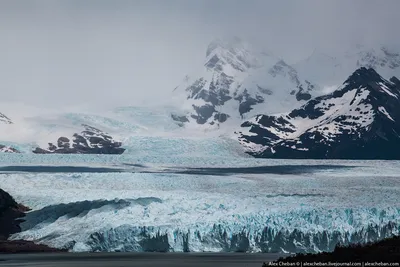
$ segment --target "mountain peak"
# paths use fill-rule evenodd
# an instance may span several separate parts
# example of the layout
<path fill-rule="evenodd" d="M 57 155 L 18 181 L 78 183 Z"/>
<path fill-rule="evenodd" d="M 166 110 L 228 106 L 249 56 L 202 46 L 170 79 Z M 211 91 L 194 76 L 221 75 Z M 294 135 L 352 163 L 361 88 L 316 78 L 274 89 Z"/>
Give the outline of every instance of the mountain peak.
<path fill-rule="evenodd" d="M 222 71 L 226 65 L 240 72 L 245 72 L 247 69 L 259 67 L 260 65 L 258 58 L 255 53 L 251 49 L 249 44 L 244 42 L 238 37 L 229 37 L 231 38 L 217 39 L 213 40 L 208 46 L 206 52 L 206 62 L 204 65 L 209 69 L 218 71 Z"/>
<path fill-rule="evenodd" d="M 361 67 L 354 72 L 345 82 L 342 87 L 332 93 L 314 98 L 301 107 L 288 113 L 277 115 L 261 115 L 243 123 L 243 131 L 238 133 L 238 139 L 250 154 L 257 157 L 287 158 L 346 159 L 399 159 L 400 121 L 400 91 L 398 79 L 392 78 L 390 82 L 384 79 L 372 68 Z"/>
<path fill-rule="evenodd" d="M 400 97 L 397 86 L 400 84 L 398 81 L 397 77 L 393 76 L 389 81 L 385 79 L 372 68 L 361 67 L 354 72 L 345 82 L 344 85 L 348 88 L 358 88 L 362 87 L 365 88 L 369 88 L 369 90 L 375 91 L 389 95 L 396 98 Z"/>
<path fill-rule="evenodd" d="M 338 96 L 346 93 L 355 89 L 362 91 L 370 91 L 367 93 L 375 96 L 372 98 L 379 99 L 388 97 L 393 97 L 400 100 L 399 88 L 398 87 L 399 85 L 397 77 L 393 77 L 388 81 L 379 74 L 378 74 L 376 70 L 371 68 L 362 67 L 354 71 L 347 79 L 339 89 L 333 92 L 332 95 Z"/>
<path fill-rule="evenodd" d="M 222 123 L 230 125 L 235 122 L 241 121 L 261 112 L 283 112 L 290 108 L 301 105 L 303 101 L 308 100 L 316 90 L 318 86 L 311 80 L 303 79 L 292 66 L 288 64 L 282 59 L 277 57 L 272 53 L 267 53 L 252 47 L 248 43 L 237 37 L 218 39 L 211 42 L 208 47 L 205 62 L 197 75 L 191 75 L 191 79 L 187 79 L 174 91 L 181 92 L 182 100 L 185 96 L 185 101 L 182 105 L 186 115 L 181 117 L 173 116 L 180 126 L 183 122 L 188 125 L 192 124 L 196 125 L 201 124 L 217 128 Z M 228 119 L 230 123 L 225 123 Z"/>
<path fill-rule="evenodd" d="M 383 78 L 372 68 L 363 67 L 359 68 L 351 75 L 349 77 L 344 83 L 360 84 L 360 85 L 372 82 L 379 82 L 383 80 Z"/>

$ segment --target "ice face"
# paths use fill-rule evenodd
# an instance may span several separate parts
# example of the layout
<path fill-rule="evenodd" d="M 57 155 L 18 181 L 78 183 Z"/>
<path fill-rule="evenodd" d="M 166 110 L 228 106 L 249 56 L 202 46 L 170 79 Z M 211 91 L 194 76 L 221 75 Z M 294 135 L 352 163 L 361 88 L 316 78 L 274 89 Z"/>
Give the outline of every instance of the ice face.
<path fill-rule="evenodd" d="M 261 174 L 200 175 L 179 174 L 169 171 L 157 173 L 14 173 L 0 176 L 0 183 L 3 189 L 10 192 L 15 198 L 33 209 L 27 216 L 21 233 L 14 235 L 14 239 L 21 238 L 75 251 L 195 251 L 310 252 L 332 250 L 336 244 L 360 243 L 377 240 L 400 233 L 400 209 L 398 205 L 399 184 L 397 176 L 399 163 L 374 162 L 382 167 L 377 171 L 377 165 L 368 166 L 370 162 L 329 162 L 339 168 L 316 168 L 309 171 L 318 161 L 295 161 L 292 166 L 283 161 L 263 161 L 264 165 L 280 166 L 284 169 L 300 169 L 293 174 L 289 172 Z M 353 166 L 355 168 L 340 168 L 341 165 Z M 233 159 L 226 167 L 233 167 Z M 156 169 L 150 166 L 147 171 Z M 327 163 L 319 161 L 320 165 Z"/>

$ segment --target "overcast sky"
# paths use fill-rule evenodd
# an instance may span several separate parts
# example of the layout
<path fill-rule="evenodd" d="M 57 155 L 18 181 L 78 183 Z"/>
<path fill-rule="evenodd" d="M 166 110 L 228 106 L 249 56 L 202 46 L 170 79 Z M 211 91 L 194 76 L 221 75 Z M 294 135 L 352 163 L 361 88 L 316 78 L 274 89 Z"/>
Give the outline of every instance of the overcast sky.
<path fill-rule="evenodd" d="M 0 78 L 1 102 L 14 101 L 48 107 L 55 106 L 61 107 L 77 105 L 136 105 L 155 97 L 165 99 L 184 76 L 202 63 L 207 45 L 211 40 L 220 36 L 236 35 L 265 48 L 292 62 L 306 56 L 316 47 L 329 52 L 337 51 L 357 42 L 370 44 L 398 42 L 400 0 L 300 0 L 136 0 L 129 1 L 107 0 L 47 0 L 38 1 L 0 0 Z"/>

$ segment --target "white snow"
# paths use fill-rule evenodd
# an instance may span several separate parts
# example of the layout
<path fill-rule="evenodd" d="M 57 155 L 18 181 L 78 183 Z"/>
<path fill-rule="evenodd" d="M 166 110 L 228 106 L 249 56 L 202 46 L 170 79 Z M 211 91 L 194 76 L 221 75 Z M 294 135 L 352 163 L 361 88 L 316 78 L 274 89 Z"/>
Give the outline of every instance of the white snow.
<path fill-rule="evenodd" d="M 198 71 L 191 75 L 185 77 L 182 83 L 178 87 L 173 90 L 173 101 L 175 106 L 180 107 L 189 115 L 193 113 L 193 105 L 200 106 L 206 104 L 205 102 L 201 103 L 188 93 L 188 88 L 197 82 L 201 81 L 201 88 L 208 90 L 211 83 L 217 83 L 225 73 L 232 78 L 233 82 L 228 88 L 230 97 L 234 98 L 246 90 L 250 97 L 255 99 L 259 97 L 265 98 L 263 103 L 252 106 L 252 110 L 246 113 L 241 116 L 239 112 L 239 101 L 232 99 L 217 107 L 218 111 L 230 115 L 228 121 L 223 123 L 225 129 L 229 128 L 225 125 L 230 123 L 237 125 L 242 121 L 250 118 L 258 114 L 266 114 L 282 112 L 286 112 L 294 107 L 298 107 L 305 101 L 297 101 L 295 96 L 292 91 L 297 92 L 298 86 L 302 86 L 306 91 L 308 86 L 304 77 L 301 77 L 297 74 L 295 69 L 288 65 L 278 57 L 271 54 L 257 52 L 248 48 L 248 45 L 243 45 L 241 41 L 235 41 L 228 43 L 225 41 L 218 41 L 210 45 L 209 52 L 204 65 L 200 67 Z M 188 116 L 190 123 L 185 123 L 185 127 L 201 129 L 207 128 L 218 129 L 219 125 L 210 126 L 211 119 L 203 125 L 197 125 L 197 122 Z M 219 68 L 216 67 L 210 68 L 206 63 L 214 57 L 218 57 L 219 61 Z M 311 93 L 318 96 L 319 89 L 317 85 Z M 240 69 L 235 68 L 234 66 L 240 66 Z M 296 79 L 298 79 L 298 85 Z"/>
<path fill-rule="evenodd" d="M 343 133 L 343 130 L 347 130 L 352 134 L 356 134 L 360 135 L 360 128 L 366 128 L 374 121 L 374 113 L 372 105 L 364 103 L 370 92 L 364 88 L 356 88 L 346 92 L 341 97 L 324 99 L 316 105 L 314 109 L 321 110 L 323 114 L 316 118 L 311 119 L 308 117 L 296 117 L 292 118 L 285 114 L 276 116 L 276 119 L 283 118 L 286 122 L 285 127 L 294 130 L 293 132 L 285 131 L 281 131 L 273 126 L 265 127 L 258 122 L 261 117 L 254 117 L 249 122 L 276 135 L 280 138 L 277 142 L 284 140 L 292 140 L 299 144 L 296 139 L 306 132 L 320 132 L 325 138 L 325 142 L 332 142 L 335 136 Z M 244 127 L 239 136 L 240 143 L 245 147 L 248 152 L 263 152 L 268 147 L 246 142 L 246 136 L 249 136 L 251 127 Z M 338 118 L 344 116 L 347 118 L 344 124 Z M 298 146 L 288 146 L 298 150 Z M 337 90 L 339 90 L 346 86 L 345 84 Z M 347 124 L 352 123 L 352 125 Z M 268 143 L 273 144 L 273 142 Z"/>
<path fill-rule="evenodd" d="M 380 85 L 382 90 L 389 95 L 393 97 L 398 98 L 398 96 L 392 93 L 388 87 L 384 84 L 381 82 L 377 83 Z"/>
<path fill-rule="evenodd" d="M 400 77 L 400 55 L 395 51 L 399 51 L 399 47 L 369 47 L 358 45 L 350 47 L 346 52 L 331 55 L 324 51 L 317 49 L 308 57 L 293 64 L 287 65 L 282 58 L 271 53 L 263 54 L 256 51 L 248 44 L 238 39 L 234 38 L 226 40 L 218 40 L 210 45 L 206 62 L 216 55 L 220 60 L 221 68 L 210 68 L 202 66 L 174 90 L 174 102 L 176 106 L 182 108 L 191 122 L 185 123 L 185 127 L 202 131 L 215 131 L 233 131 L 231 125 L 238 125 L 243 121 L 259 114 L 269 114 L 284 113 L 301 106 L 305 101 L 297 101 L 295 96 L 290 93 L 298 89 L 293 77 L 297 77 L 302 87 L 307 88 L 306 81 L 310 81 L 316 87 L 311 91 L 314 97 L 332 92 L 359 67 L 372 67 L 387 80 L 393 76 Z M 264 103 L 254 105 L 252 110 L 240 116 L 239 111 L 239 102 L 231 100 L 218 107 L 218 111 L 230 115 L 229 119 L 221 125 L 217 123 L 212 126 L 208 124 L 214 119 L 209 119 L 205 124 L 199 125 L 189 116 L 194 113 L 192 105 L 198 100 L 189 99 L 186 90 L 195 80 L 202 78 L 205 82 L 204 87 L 207 91 L 212 80 L 217 81 L 220 77 L 222 72 L 232 76 L 234 81 L 229 88 L 230 96 L 236 93 L 240 93 L 246 90 L 254 98 L 260 96 L 265 99 Z M 383 86 L 382 90 L 392 96 L 399 97 Z M 259 88 L 271 92 L 267 94 L 261 92 Z M 240 70 L 234 68 L 233 65 L 241 66 Z M 196 105 L 201 106 L 204 102 Z"/>
<path fill-rule="evenodd" d="M 380 106 L 379 105 L 378 110 L 382 113 L 386 116 L 386 117 L 394 122 L 394 120 L 386 110 L 384 107 Z"/>

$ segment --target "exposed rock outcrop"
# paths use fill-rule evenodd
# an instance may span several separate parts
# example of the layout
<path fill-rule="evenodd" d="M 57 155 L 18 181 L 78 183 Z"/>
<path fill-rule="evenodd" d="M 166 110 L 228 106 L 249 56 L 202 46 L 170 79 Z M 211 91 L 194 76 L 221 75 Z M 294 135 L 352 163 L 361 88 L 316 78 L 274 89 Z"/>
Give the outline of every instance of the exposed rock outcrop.
<path fill-rule="evenodd" d="M 29 211 L 29 209 L 23 205 L 17 203 L 10 194 L 0 188 L 0 253 L 16 253 L 39 252 L 60 252 L 64 250 L 62 250 L 51 248 L 45 245 L 36 244 L 30 241 L 20 240 L 7 240 L 12 234 L 17 233 L 21 231 L 20 224 L 24 221 L 23 218 L 25 216 L 25 212 Z"/>
<path fill-rule="evenodd" d="M 44 149 L 39 147 L 34 150 L 33 153 L 42 154 L 53 154 L 51 153 L 60 154 L 121 154 L 126 150 L 121 147 L 122 143 L 114 140 L 111 136 L 104 132 L 98 129 L 88 125 L 82 124 L 85 130 L 78 134 L 78 133 L 73 134 L 72 140 L 66 137 L 60 137 L 57 141 L 57 145 L 50 143 L 47 149 Z"/>
<path fill-rule="evenodd" d="M 7 153 L 20 153 L 20 151 L 12 147 L 3 145 L 0 144 L 0 152 Z"/>

